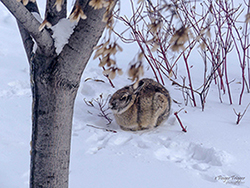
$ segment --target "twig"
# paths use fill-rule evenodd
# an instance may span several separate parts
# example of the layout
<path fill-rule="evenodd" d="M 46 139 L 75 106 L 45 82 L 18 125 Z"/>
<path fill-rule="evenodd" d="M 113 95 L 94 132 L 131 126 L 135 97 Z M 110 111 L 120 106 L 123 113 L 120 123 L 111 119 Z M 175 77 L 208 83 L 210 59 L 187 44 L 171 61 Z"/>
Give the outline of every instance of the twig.
<path fill-rule="evenodd" d="M 113 130 L 105 128 L 94 126 L 95 125 L 85 124 L 88 126 L 93 128 L 98 129 L 109 132 L 116 133 L 118 132 L 115 130 Z"/>
<path fill-rule="evenodd" d="M 144 1 L 136 7 L 132 0 L 130 0 L 132 8 L 132 14 L 131 18 L 115 16 L 126 25 L 126 29 L 120 34 L 114 31 L 122 41 L 131 43 L 135 41 L 143 54 L 144 54 L 145 60 L 149 65 L 157 81 L 163 83 L 165 75 L 174 85 L 178 85 L 190 97 L 192 106 L 197 106 L 196 94 L 200 96 L 202 110 L 205 109 L 206 98 L 208 97 L 208 92 L 213 82 L 217 85 L 219 94 L 219 99 L 222 103 L 222 94 L 227 94 L 229 99 L 229 104 L 233 103 L 232 92 L 230 84 L 230 75 L 228 71 L 230 68 L 230 62 L 229 55 L 233 52 L 238 56 L 242 80 L 242 86 L 239 98 L 239 105 L 242 101 L 244 91 L 250 92 L 250 43 L 249 36 L 250 34 L 248 29 L 250 20 L 247 16 L 250 16 L 250 0 L 245 1 L 247 15 L 245 22 L 240 16 L 244 11 L 244 7 L 241 5 L 235 7 L 233 1 L 216 1 L 208 0 L 201 3 L 201 9 L 196 9 L 197 1 L 187 1 L 183 0 L 177 1 L 158 1 L 154 2 L 150 0 Z M 199 89 L 194 88 L 198 80 L 193 83 L 194 77 L 188 62 L 193 61 L 192 57 L 197 45 L 205 54 L 203 58 L 205 64 L 203 84 Z M 178 83 L 178 78 L 184 75 L 178 75 L 178 63 L 184 59 L 186 69 L 187 85 Z M 179 22 L 187 32 L 179 32 L 178 26 L 176 26 L 175 22 Z M 181 46 L 178 49 L 172 48 L 176 43 L 176 47 Z M 187 95 L 183 95 L 185 101 Z M 130 34 L 125 37 L 125 33 Z M 177 18 L 173 17 L 177 14 Z"/>
<path fill-rule="evenodd" d="M 235 109 L 233 107 L 233 110 L 237 117 L 236 124 L 238 125 L 245 114 L 247 110 L 250 105 L 250 103 L 249 103 L 242 114 L 240 113 L 242 112 L 237 113 Z"/>
<path fill-rule="evenodd" d="M 183 133 L 184 132 L 187 132 L 186 127 L 184 127 L 178 115 L 178 113 L 183 109 L 179 110 L 178 112 L 174 112 L 174 114 L 177 119 L 179 123 L 182 128 Z"/>
<path fill-rule="evenodd" d="M 187 55 L 186 57 L 184 53 L 183 56 L 185 64 L 188 77 L 189 83 L 189 85 L 191 93 L 193 104 L 196 108 L 196 102 L 193 89 L 192 81 L 191 77 L 190 70 L 188 63 L 188 57 L 190 54 L 191 50 L 190 50 Z"/>
<path fill-rule="evenodd" d="M 86 101 L 85 97 L 84 99 L 83 99 L 87 106 L 92 107 L 93 107 L 101 112 L 97 115 L 100 117 L 105 118 L 108 122 L 109 125 L 112 121 L 113 120 L 109 117 L 110 113 L 106 113 L 106 112 L 109 108 L 107 107 L 106 109 L 105 106 L 107 105 L 108 101 L 111 96 L 109 94 L 108 97 L 105 99 L 104 100 L 102 94 L 100 94 L 99 98 L 95 99 L 93 99 L 90 101 Z M 95 106 L 95 102 L 98 106 L 98 107 Z"/>
<path fill-rule="evenodd" d="M 114 84 L 113 83 L 109 77 L 108 75 L 104 75 L 108 80 L 111 86 L 111 87 L 115 88 Z M 107 70 L 103 67 L 102 66 L 103 70 Z"/>

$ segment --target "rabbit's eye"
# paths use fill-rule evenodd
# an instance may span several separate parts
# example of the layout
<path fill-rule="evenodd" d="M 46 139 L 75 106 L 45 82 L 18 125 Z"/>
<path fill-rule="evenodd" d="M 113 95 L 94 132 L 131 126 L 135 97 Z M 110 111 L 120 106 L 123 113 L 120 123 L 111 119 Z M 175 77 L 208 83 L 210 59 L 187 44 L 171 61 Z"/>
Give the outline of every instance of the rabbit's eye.
<path fill-rule="evenodd" d="M 123 97 L 119 99 L 122 101 L 126 100 L 126 97 Z"/>
<path fill-rule="evenodd" d="M 127 99 L 127 95 L 124 95 L 118 100 L 123 101 Z"/>

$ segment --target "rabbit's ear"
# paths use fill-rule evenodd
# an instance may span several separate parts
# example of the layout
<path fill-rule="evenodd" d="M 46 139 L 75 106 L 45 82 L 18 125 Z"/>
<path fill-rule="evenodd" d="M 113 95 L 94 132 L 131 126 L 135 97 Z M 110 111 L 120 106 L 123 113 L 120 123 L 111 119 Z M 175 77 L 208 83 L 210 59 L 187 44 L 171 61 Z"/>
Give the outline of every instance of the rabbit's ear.
<path fill-rule="evenodd" d="M 130 95 L 134 93 L 134 90 L 133 85 L 130 85 L 128 89 L 128 92 Z"/>
<path fill-rule="evenodd" d="M 145 84 L 143 80 L 140 80 L 139 82 L 139 80 L 133 84 L 134 94 L 139 93 L 137 92 L 141 92 L 140 91 L 144 85 Z"/>

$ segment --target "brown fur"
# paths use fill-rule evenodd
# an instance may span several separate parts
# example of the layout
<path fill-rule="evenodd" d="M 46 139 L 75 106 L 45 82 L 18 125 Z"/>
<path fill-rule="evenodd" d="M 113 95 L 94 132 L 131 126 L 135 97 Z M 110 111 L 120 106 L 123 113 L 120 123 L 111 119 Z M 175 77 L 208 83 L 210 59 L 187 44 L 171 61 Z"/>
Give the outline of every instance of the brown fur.
<path fill-rule="evenodd" d="M 171 99 L 168 91 L 160 84 L 151 79 L 142 79 L 137 83 L 133 85 L 127 86 L 115 92 L 111 98 L 109 104 L 112 110 L 117 123 L 120 125 L 123 130 L 129 130 L 134 131 L 148 129 L 155 127 L 159 125 L 168 118 L 170 112 L 171 104 Z"/>

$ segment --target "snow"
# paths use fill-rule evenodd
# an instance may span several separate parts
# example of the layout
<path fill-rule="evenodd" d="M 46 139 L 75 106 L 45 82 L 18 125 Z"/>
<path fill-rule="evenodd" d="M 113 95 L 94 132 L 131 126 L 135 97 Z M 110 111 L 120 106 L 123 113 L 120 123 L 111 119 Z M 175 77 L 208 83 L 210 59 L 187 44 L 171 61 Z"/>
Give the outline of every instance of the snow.
<path fill-rule="evenodd" d="M 232 64 L 231 71 L 236 80 L 231 86 L 235 103 L 231 106 L 227 102 L 227 98 L 223 96 L 224 103 L 219 102 L 216 85 L 211 88 L 204 113 L 199 107 L 184 106 L 183 102 L 182 93 L 173 86 L 165 79 L 167 89 L 170 91 L 172 98 L 183 103 L 179 104 L 173 103 L 172 114 L 167 122 L 163 125 L 151 131 L 135 132 L 126 132 L 121 130 L 114 120 L 108 127 L 105 120 L 98 117 L 98 110 L 88 107 L 82 99 L 90 100 L 98 97 L 102 92 L 104 98 L 130 82 L 125 75 L 117 77 L 114 81 L 116 88 L 111 88 L 105 77 L 101 75 L 102 69 L 98 67 L 98 61 L 91 59 L 85 70 L 76 100 L 73 126 L 70 171 L 70 188 L 77 188 L 87 187 L 96 188 L 102 187 L 115 188 L 134 188 L 139 187 L 148 188 L 152 187 L 161 188 L 171 187 L 216 188 L 229 188 L 234 187 L 245 188 L 250 187 L 250 178 L 249 174 L 250 164 L 249 160 L 250 154 L 250 139 L 249 135 L 250 129 L 250 108 L 247 112 L 238 126 L 235 124 L 236 118 L 233 109 L 242 113 L 250 101 L 250 94 L 245 93 L 242 106 L 237 105 L 240 87 L 237 83 L 241 78 L 233 72 L 238 68 L 238 63 Z M 31 125 L 31 96 L 29 80 L 29 68 L 15 20 L 0 3 L 0 11 L 2 15 L 0 19 L 0 120 L 1 129 L 0 134 L 0 187 L 7 188 L 28 188 L 30 151 Z M 120 66 L 126 71 L 128 62 L 133 58 L 133 54 L 139 50 L 133 45 L 123 47 L 124 51 L 116 58 Z M 181 108 L 185 108 L 178 114 L 185 126 L 187 126 L 187 133 L 182 132 L 180 127 L 173 114 Z M 109 132 L 91 127 L 86 124 L 118 131 L 117 133 Z M 85 82 L 86 78 L 104 79 L 105 83 L 89 80 Z M 145 77 L 153 77 L 150 70 L 145 69 Z M 193 71 L 193 77 L 200 76 Z M 194 63 L 194 67 L 199 66 Z"/>
<path fill-rule="evenodd" d="M 32 12 L 32 15 L 36 18 L 38 22 L 42 23 L 43 21 L 43 20 L 40 15 L 36 12 Z"/>
<path fill-rule="evenodd" d="M 67 18 L 63 18 L 55 25 L 50 28 L 53 32 L 52 38 L 53 38 L 55 42 L 56 52 L 58 55 L 61 52 L 64 46 L 64 45 L 68 43 L 68 40 L 72 33 L 73 33 L 74 29 L 77 24 L 77 22 L 75 21 L 71 21 L 71 20 Z M 33 16 L 41 23 L 43 22 L 43 20 L 39 14 L 35 12 L 32 12 Z M 35 46 L 33 51 L 34 53 L 37 47 L 35 42 Z"/>
<path fill-rule="evenodd" d="M 72 33 L 73 33 L 74 29 L 77 24 L 77 22 L 73 21 L 69 20 L 71 19 L 63 18 L 65 19 L 62 19 L 55 25 L 51 27 L 52 31 L 53 31 L 53 35 L 52 36 L 55 42 L 56 52 L 58 55 L 61 52 L 64 46 L 64 45 L 68 43 L 68 40 Z"/>

